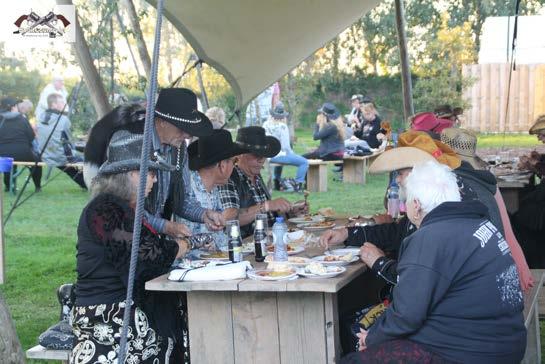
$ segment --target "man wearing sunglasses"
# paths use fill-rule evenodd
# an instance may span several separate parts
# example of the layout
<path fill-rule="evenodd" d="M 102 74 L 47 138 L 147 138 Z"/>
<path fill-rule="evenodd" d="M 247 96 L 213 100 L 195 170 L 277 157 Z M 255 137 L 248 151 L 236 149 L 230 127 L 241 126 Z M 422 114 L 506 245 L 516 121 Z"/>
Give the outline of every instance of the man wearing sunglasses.
<path fill-rule="evenodd" d="M 222 206 L 224 210 L 223 215 L 226 220 L 238 219 L 241 227 L 241 236 L 245 237 L 253 234 L 253 222 L 257 213 L 266 213 L 269 218 L 269 226 L 274 221 L 274 217 L 280 214 L 296 214 L 308 212 L 308 206 L 303 202 L 291 203 L 283 198 L 272 199 L 270 194 L 260 174 L 266 159 L 277 155 L 281 147 L 278 139 L 265 135 L 265 129 L 258 126 L 252 126 L 239 129 L 237 136 L 236 144 L 249 151 L 239 156 L 238 161 L 227 184 L 220 187 L 220 194 Z"/>

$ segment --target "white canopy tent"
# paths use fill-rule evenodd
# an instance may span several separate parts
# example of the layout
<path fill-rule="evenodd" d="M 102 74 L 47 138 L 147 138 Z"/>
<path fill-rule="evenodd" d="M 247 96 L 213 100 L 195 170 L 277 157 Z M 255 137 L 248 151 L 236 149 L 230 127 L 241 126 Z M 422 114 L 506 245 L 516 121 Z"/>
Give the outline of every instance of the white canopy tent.
<path fill-rule="evenodd" d="M 267 87 L 284 75 L 378 4 L 380 0 L 338 0 L 334 2 L 327 0 L 231 0 L 227 1 L 207 0 L 186 0 L 180 1 L 166 0 L 164 15 L 183 35 L 196 52 L 199 58 L 214 68 L 224 76 L 231 86 L 236 96 L 238 106 L 240 109 Z M 156 6 L 156 0 L 146 0 L 153 5 Z"/>

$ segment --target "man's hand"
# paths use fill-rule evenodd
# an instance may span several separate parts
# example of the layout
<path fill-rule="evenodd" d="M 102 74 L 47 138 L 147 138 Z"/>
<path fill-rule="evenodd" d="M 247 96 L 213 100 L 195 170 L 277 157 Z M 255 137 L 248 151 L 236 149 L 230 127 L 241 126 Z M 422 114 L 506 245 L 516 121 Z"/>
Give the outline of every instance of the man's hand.
<path fill-rule="evenodd" d="M 174 238 L 179 238 L 188 237 L 192 235 L 192 234 L 189 228 L 185 225 L 184 224 L 172 221 L 167 221 L 165 225 L 165 231 L 166 235 L 167 235 Z"/>
<path fill-rule="evenodd" d="M 277 199 L 266 201 L 265 206 L 268 212 L 269 211 L 277 212 L 281 213 L 285 213 L 289 212 L 292 208 L 292 206 L 290 202 L 283 198 L 277 198 Z"/>
<path fill-rule="evenodd" d="M 385 253 L 380 249 L 373 244 L 366 241 L 360 249 L 360 257 L 363 263 L 365 263 L 371 269 L 373 265 L 377 259 L 383 256 L 385 256 Z"/>
<path fill-rule="evenodd" d="M 301 215 L 308 214 L 309 210 L 309 204 L 304 201 L 298 201 L 293 204 L 292 203 L 292 208 L 290 212 L 292 214 L 297 216 Z"/>
<path fill-rule="evenodd" d="M 203 220 L 209 230 L 215 231 L 222 230 L 225 226 L 225 220 L 221 212 L 215 211 L 210 209 L 206 209 L 204 214 L 203 216 Z"/>
<path fill-rule="evenodd" d="M 367 348 L 366 345 L 366 339 L 368 332 L 367 330 L 361 329 L 360 328 L 360 333 L 356 334 L 357 338 L 358 336 L 359 344 L 359 351 L 363 351 Z"/>
<path fill-rule="evenodd" d="M 342 244 L 348 237 L 348 231 L 345 227 L 341 229 L 334 229 L 325 231 L 320 237 L 320 245 L 327 249 L 328 246 Z"/>
<path fill-rule="evenodd" d="M 375 222 L 377 225 L 394 222 L 393 218 L 390 215 L 386 214 L 374 214 L 372 218 Z"/>
<path fill-rule="evenodd" d="M 176 239 L 176 241 L 178 244 L 179 248 L 178 253 L 176 256 L 177 259 L 181 258 L 187 254 L 187 253 L 190 249 L 188 241 L 185 239 Z"/>

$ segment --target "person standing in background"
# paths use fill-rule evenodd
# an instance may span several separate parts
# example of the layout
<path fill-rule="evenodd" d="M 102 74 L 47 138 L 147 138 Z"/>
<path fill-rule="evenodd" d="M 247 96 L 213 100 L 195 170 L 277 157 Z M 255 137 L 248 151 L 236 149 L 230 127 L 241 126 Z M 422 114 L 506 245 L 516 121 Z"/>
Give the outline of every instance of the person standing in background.
<path fill-rule="evenodd" d="M 62 97 L 65 104 L 67 103 L 68 93 L 64 86 L 64 82 L 63 77 L 59 75 L 55 75 L 52 79 L 51 83 L 45 86 L 40 95 L 40 98 L 36 110 L 35 115 L 37 120 L 41 119 L 41 116 L 49 107 L 47 102 L 48 96 L 54 93 L 58 94 Z M 68 106 L 66 106 L 64 112 L 68 112 Z"/>

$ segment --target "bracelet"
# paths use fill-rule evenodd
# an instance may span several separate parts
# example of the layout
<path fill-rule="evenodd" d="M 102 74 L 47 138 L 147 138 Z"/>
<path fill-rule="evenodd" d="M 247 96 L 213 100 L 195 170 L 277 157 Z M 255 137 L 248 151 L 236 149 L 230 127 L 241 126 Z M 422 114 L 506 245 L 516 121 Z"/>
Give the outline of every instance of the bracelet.
<path fill-rule="evenodd" d="M 266 213 L 265 208 L 265 202 L 263 202 L 259 204 L 259 210 L 257 210 L 261 213 Z"/>

